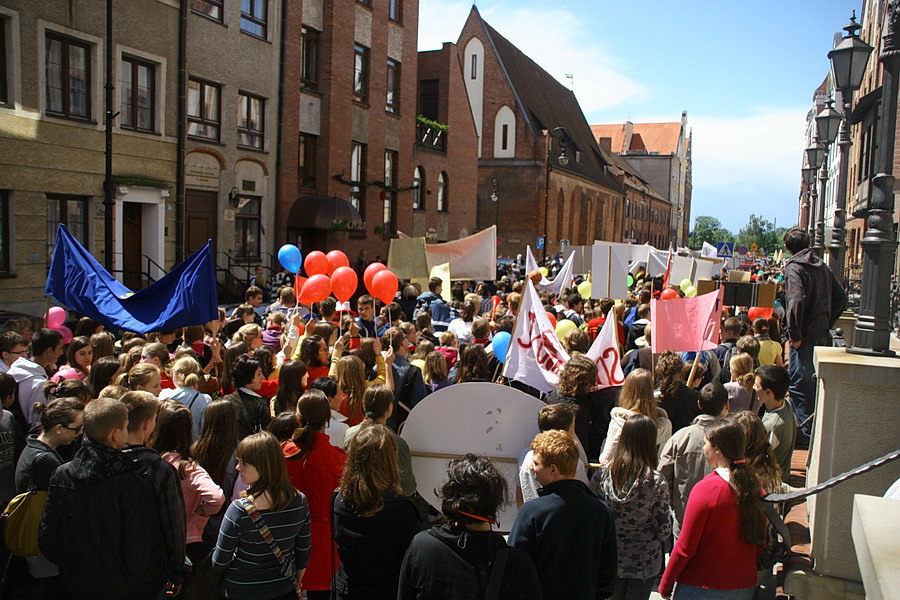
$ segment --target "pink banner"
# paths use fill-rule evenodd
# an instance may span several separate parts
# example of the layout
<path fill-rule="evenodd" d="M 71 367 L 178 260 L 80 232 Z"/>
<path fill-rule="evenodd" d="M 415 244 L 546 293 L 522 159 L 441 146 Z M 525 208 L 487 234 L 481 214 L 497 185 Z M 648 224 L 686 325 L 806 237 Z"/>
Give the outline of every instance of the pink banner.
<path fill-rule="evenodd" d="M 677 352 L 688 352 L 714 349 L 719 343 L 720 316 L 723 305 L 724 287 L 720 287 L 717 291 L 691 298 L 680 298 L 668 300 L 651 300 L 652 345 L 654 354 L 670 350 Z"/>

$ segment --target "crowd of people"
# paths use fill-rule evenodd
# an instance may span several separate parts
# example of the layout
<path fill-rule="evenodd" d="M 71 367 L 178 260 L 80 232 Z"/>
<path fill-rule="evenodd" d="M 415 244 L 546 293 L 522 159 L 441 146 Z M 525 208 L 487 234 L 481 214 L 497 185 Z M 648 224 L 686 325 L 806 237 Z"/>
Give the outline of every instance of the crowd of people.
<path fill-rule="evenodd" d="M 801 232 L 790 231 L 785 242 L 804 264 L 770 268 L 757 276 L 779 285 L 773 316 L 751 320 L 746 307 L 723 311 L 720 346 L 697 353 L 652 352 L 650 299 L 660 292 L 657 279 L 639 274 L 626 300 L 581 298 L 576 285 L 540 298 L 554 322 L 568 318 L 575 326 L 561 341 L 570 355 L 553 390 L 545 394 L 502 376 L 503 357 L 494 356 L 492 336 L 513 330 L 526 282 L 513 271 L 492 282 L 454 282 L 447 295 L 437 277 L 426 288 L 402 283 L 394 302 L 383 306 L 366 293 L 340 306 L 333 298 L 300 307 L 288 280 L 264 303 L 264 289 L 250 285 L 243 304 L 207 324 L 145 334 L 109 330 L 86 316 L 75 322 L 72 341 L 28 318 L 9 320 L 0 336 L 0 502 L 33 490 L 46 499 L 37 530 L 39 553 L 22 557 L 3 550 L 4 590 L 30 585 L 49 598 L 157 599 L 162 597 L 259 599 L 318 598 L 647 598 L 654 589 L 665 598 L 753 598 L 772 594 L 771 567 L 756 561 L 769 538 L 760 494 L 785 490 L 793 449 L 804 442 L 796 389 L 805 403 L 805 344 L 818 343 L 840 295 L 797 307 L 797 286 L 818 280 L 796 271 L 821 267 L 806 257 Z M 432 393 L 470 381 L 512 386 L 542 399 L 546 405 L 535 417 L 540 432 L 520 456 L 515 490 L 489 459 L 471 454 L 451 460 L 435 507 L 419 495 L 409 446 L 399 434 L 410 411 Z M 595 390 L 598 366 L 585 354 L 608 317 L 614 319 L 626 378 L 621 386 Z M 514 500 L 519 512 L 507 538 L 495 531 L 499 511 Z"/>

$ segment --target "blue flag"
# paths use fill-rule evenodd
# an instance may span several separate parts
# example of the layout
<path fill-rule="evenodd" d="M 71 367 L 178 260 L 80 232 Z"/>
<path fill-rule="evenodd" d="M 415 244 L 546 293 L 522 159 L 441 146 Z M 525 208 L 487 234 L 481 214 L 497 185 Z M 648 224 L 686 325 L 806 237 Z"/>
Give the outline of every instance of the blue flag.
<path fill-rule="evenodd" d="M 133 292 L 118 281 L 60 224 L 57 233 L 56 244 L 44 292 L 66 306 L 108 327 L 143 333 L 169 330 L 192 325 L 201 325 L 218 318 L 216 279 L 211 242 L 193 254 L 158 281 L 137 292 Z"/>

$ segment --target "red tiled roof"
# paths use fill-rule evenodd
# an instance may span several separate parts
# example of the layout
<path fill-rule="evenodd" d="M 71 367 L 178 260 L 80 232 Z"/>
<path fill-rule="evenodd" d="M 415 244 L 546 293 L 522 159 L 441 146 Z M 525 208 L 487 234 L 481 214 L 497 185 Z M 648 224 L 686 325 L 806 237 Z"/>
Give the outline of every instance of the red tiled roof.
<path fill-rule="evenodd" d="M 630 148 L 624 148 L 626 124 L 600 125 L 591 125 L 591 129 L 595 139 L 606 138 L 612 138 L 612 151 L 622 154 L 630 150 L 645 150 L 649 153 L 657 153 L 661 155 L 671 155 L 677 152 L 679 139 L 681 135 L 682 127 L 680 121 L 670 123 L 636 123 L 632 125 L 632 142 Z"/>

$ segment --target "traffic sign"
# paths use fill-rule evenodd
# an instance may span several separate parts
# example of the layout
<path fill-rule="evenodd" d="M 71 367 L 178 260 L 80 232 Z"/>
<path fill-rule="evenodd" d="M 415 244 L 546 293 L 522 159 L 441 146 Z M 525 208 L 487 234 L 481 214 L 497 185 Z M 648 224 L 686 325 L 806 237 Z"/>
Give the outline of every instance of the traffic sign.
<path fill-rule="evenodd" d="M 731 242 L 717 242 L 717 256 L 722 257 L 729 258 L 733 256 L 734 252 L 734 244 Z"/>
<path fill-rule="evenodd" d="M 747 255 L 748 251 L 748 249 L 746 245 L 740 245 L 738 248 L 738 254 L 742 256 L 743 256 Z"/>
<path fill-rule="evenodd" d="M 757 252 L 758 246 L 755 242 L 751 244 L 750 249 L 753 252 Z"/>
<path fill-rule="evenodd" d="M 536 248 L 540 250 L 545 248 L 545 237 L 543 236 L 538 236 L 536 240 Z"/>

